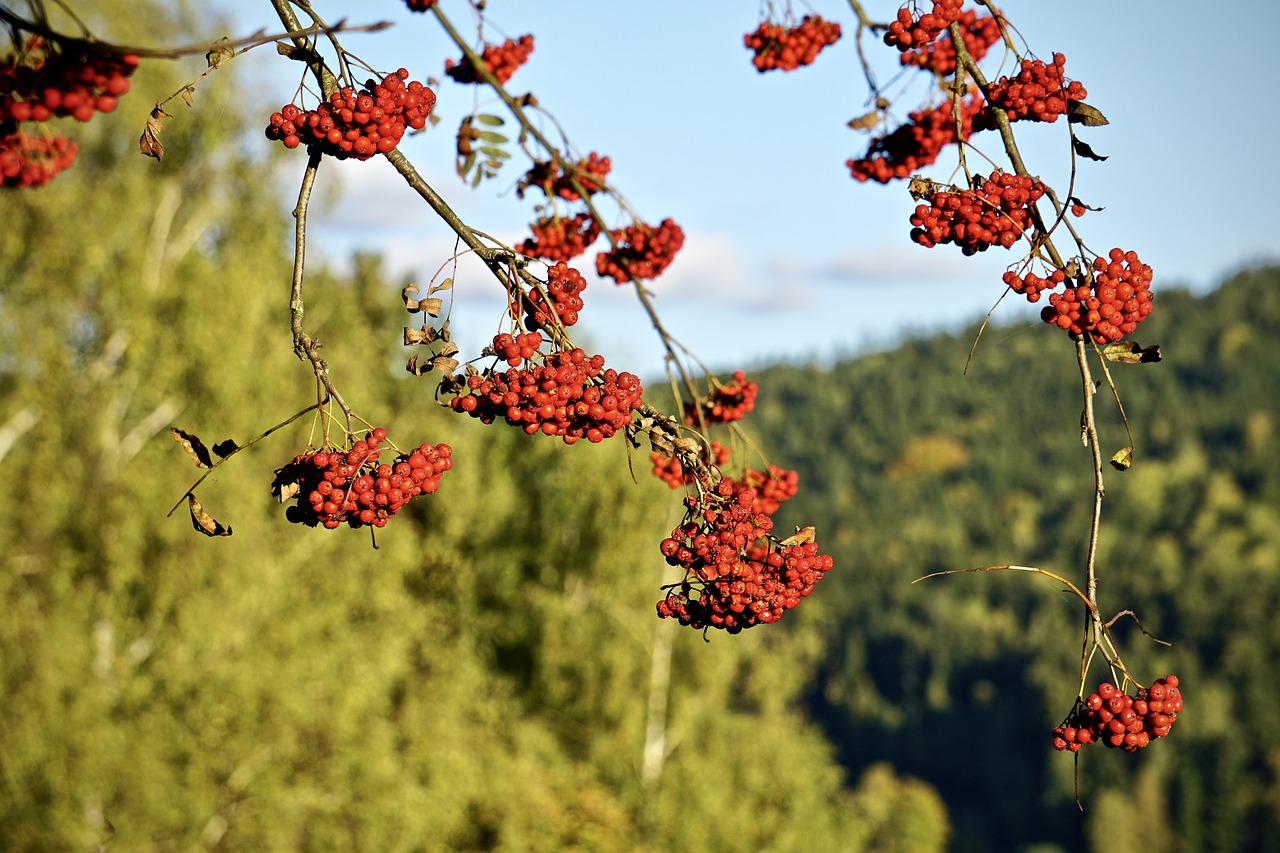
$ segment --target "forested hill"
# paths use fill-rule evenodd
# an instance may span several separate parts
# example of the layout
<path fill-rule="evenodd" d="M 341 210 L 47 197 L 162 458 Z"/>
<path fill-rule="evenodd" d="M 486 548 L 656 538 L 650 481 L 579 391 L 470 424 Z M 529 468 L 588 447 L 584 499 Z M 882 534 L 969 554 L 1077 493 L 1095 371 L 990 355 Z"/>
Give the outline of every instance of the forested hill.
<path fill-rule="evenodd" d="M 852 770 L 882 759 L 937 786 L 949 806 L 956 850 L 1011 850 L 1034 843 L 1100 850 L 1107 838 L 1145 838 L 1148 846 L 1187 851 L 1280 849 L 1280 708 L 1272 688 L 1280 675 L 1280 312 L 1280 267 L 1242 272 L 1201 298 L 1179 290 L 1158 291 L 1154 312 L 1134 336 L 1143 345 L 1160 344 L 1163 362 L 1109 367 L 1133 432 L 1136 464 L 1124 474 L 1108 467 L 1099 556 L 1100 604 L 1108 613 L 1132 609 L 1150 633 L 1174 645 L 1159 647 L 1122 619 L 1116 627 L 1125 661 L 1143 683 L 1171 672 L 1181 676 L 1188 704 L 1172 734 L 1136 756 L 1094 747 L 1081 754 L 1079 783 L 1084 815 L 1072 804 L 1072 759 L 1049 749 L 1049 730 L 1069 712 L 1078 683 L 1081 607 L 1046 577 L 1004 572 L 962 574 L 911 584 L 930 572 L 1005 564 L 1043 567 L 1082 584 L 1093 487 L 1090 454 L 1080 441 L 1081 385 L 1071 342 L 1038 323 L 986 329 L 966 374 L 964 365 L 977 329 L 930 338 L 831 367 L 777 367 L 757 376 L 761 389 L 753 425 L 775 462 L 800 472 L 801 493 L 779 513 L 781 527 L 813 523 L 838 564 L 808 606 L 822 623 L 826 649 L 807 701 Z M 1112 395 L 1104 383 L 1096 397 L 1103 449 L 1109 455 L 1129 443 Z M 1106 677 L 1097 665 L 1088 675 L 1090 686 Z"/>

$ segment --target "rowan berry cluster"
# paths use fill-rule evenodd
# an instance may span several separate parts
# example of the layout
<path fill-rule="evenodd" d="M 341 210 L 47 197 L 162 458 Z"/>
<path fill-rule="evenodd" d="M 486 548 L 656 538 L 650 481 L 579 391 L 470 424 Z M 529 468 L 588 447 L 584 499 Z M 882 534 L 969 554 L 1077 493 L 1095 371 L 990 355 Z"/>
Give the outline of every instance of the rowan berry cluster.
<path fill-rule="evenodd" d="M 953 22 L 960 18 L 963 0 L 939 0 L 934 3 L 930 12 L 924 13 L 916 17 L 906 5 L 900 8 L 894 21 L 890 23 L 884 37 L 884 43 L 904 52 L 916 48 L 921 48 L 933 41 Z"/>
<path fill-rule="evenodd" d="M 383 527 L 411 498 L 437 491 L 441 476 L 452 468 L 451 447 L 446 444 L 423 444 L 409 453 L 400 453 L 389 463 L 378 461 L 387 432 L 377 427 L 346 450 L 322 449 L 300 455 L 277 471 L 273 489 L 283 502 L 296 497 L 296 503 L 288 508 L 286 516 L 290 522 L 333 529 L 345 524 L 353 528 L 365 526 Z"/>
<path fill-rule="evenodd" d="M 43 186 L 74 163 L 78 149 L 75 143 L 61 135 L 30 135 L 19 130 L 0 137 L 0 186 L 8 188 L 31 188 Z"/>
<path fill-rule="evenodd" d="M 1168 735 L 1183 706 L 1178 677 L 1173 674 L 1157 680 L 1148 688 L 1139 689 L 1133 696 L 1124 693 L 1110 683 L 1103 682 L 1077 708 L 1065 724 L 1054 729 L 1052 735 L 1054 748 L 1060 751 L 1078 752 L 1082 746 L 1097 742 L 1130 752 L 1146 747 L 1155 738 Z"/>
<path fill-rule="evenodd" d="M 1066 277 L 1064 271 L 1060 269 L 1054 269 L 1048 277 L 1042 277 L 1033 272 L 1027 272 L 1024 276 L 1010 270 L 1004 274 L 1003 280 L 1013 291 L 1024 295 L 1030 303 L 1038 302 L 1043 292 L 1053 290 L 1065 283 Z"/>
<path fill-rule="evenodd" d="M 435 92 L 419 81 L 406 82 L 410 73 L 402 67 L 379 82 L 370 79 L 358 93 L 349 87 L 344 87 L 319 104 L 315 110 L 304 110 L 291 103 L 272 115 L 265 132 L 268 139 L 280 140 L 287 149 L 304 144 L 336 158 L 366 160 L 378 153 L 387 153 L 397 146 L 408 128 L 423 129 L 436 100 Z"/>
<path fill-rule="evenodd" d="M 522 254 L 547 260 L 565 262 L 585 253 L 589 245 L 599 237 L 601 227 L 588 212 L 581 212 L 570 218 L 558 215 L 540 218 L 530 226 L 533 236 L 524 240 L 518 248 Z"/>
<path fill-rule="evenodd" d="M 593 443 L 600 442 L 626 427 L 633 411 L 641 406 L 641 383 L 634 374 L 604 368 L 604 358 L 599 355 L 587 356 L 581 348 L 549 354 L 541 364 L 471 375 L 466 380 L 467 391 L 450 400 L 450 407 L 489 424 L 501 417 L 513 426 L 521 427 L 528 434 L 542 433 L 561 437 L 566 444 L 572 444 L 584 437 Z"/>
<path fill-rule="evenodd" d="M 846 162 L 854 179 L 861 181 L 873 180 L 882 183 L 910 176 L 922 168 L 933 164 L 944 147 L 957 141 L 957 124 L 952 112 L 952 105 L 950 101 L 931 109 L 923 109 L 909 114 L 909 121 L 884 136 L 872 139 L 865 154 L 861 158 L 851 159 Z M 972 132 L 974 119 L 985 107 L 975 88 L 961 102 L 961 132 L 966 142 Z"/>
<path fill-rule="evenodd" d="M 900 63 L 905 66 L 914 66 L 932 71 L 939 76 L 949 76 L 955 73 L 957 55 L 949 33 L 943 32 L 933 41 L 925 45 L 913 48 L 900 55 Z M 975 62 L 981 60 L 993 45 L 1000 41 L 1002 37 L 999 23 L 995 17 L 988 15 L 979 16 L 975 10 L 964 10 L 958 19 L 965 48 Z"/>
<path fill-rule="evenodd" d="M 1062 53 L 1055 53 L 1052 62 L 1047 64 L 1040 60 L 1023 60 L 1018 73 L 1012 77 L 1001 77 L 988 88 L 989 107 L 977 121 L 975 129 L 992 129 L 998 126 L 990 107 L 1002 108 L 1010 121 L 1027 120 L 1051 123 L 1067 111 L 1068 101 L 1082 101 L 1087 95 L 1087 90 L 1077 81 L 1065 82 L 1063 70 L 1066 60 Z"/>
<path fill-rule="evenodd" d="M 497 356 L 505 362 L 509 367 L 517 367 L 526 360 L 533 358 L 540 348 L 543 342 L 542 336 L 537 332 L 530 332 L 513 335 L 508 333 L 500 333 L 495 336 L 488 350 L 492 354 Z"/>
<path fill-rule="evenodd" d="M 686 402 L 684 406 L 684 419 L 687 424 L 712 423 L 724 424 L 739 420 L 752 410 L 758 393 L 758 384 L 747 380 L 743 371 L 739 370 L 734 372 L 730 381 L 722 385 L 718 384 L 708 395 L 701 400 Z"/>
<path fill-rule="evenodd" d="M 425 12 L 431 8 L 438 0 L 406 0 L 406 4 L 409 10 L 415 12 Z"/>
<path fill-rule="evenodd" d="M 910 220 L 912 225 L 911 238 L 926 248 L 946 243 L 958 244 L 966 255 L 971 255 L 997 244 L 1010 249 L 1032 223 L 1032 206 L 1044 194 L 1044 185 L 1030 177 L 1007 173 L 997 169 L 977 189 L 956 191 L 941 188 L 926 197 L 927 203 L 918 205 Z"/>
<path fill-rule="evenodd" d="M 779 509 L 781 504 L 793 497 L 798 491 L 798 472 L 770 464 L 767 471 L 763 472 L 747 467 L 740 477 L 733 481 L 736 491 L 751 489 L 757 493 L 752 508 L 753 512 L 760 513 L 771 516 Z"/>
<path fill-rule="evenodd" d="M 655 605 L 660 618 L 676 618 L 681 624 L 697 629 L 716 628 L 735 633 L 758 624 L 778 621 L 785 611 L 796 606 L 833 565 L 830 555 L 819 555 L 816 543 L 810 540 L 784 545 L 767 539 L 773 523 L 768 515 L 752 511 L 757 497 L 754 489 L 745 489 L 735 493 L 731 482 L 723 480 L 712 493 L 686 497 L 686 518 L 659 547 L 668 564 L 684 570 L 684 579 L 669 588 L 665 597 Z"/>
<path fill-rule="evenodd" d="M 596 260 L 597 273 L 603 277 L 611 277 L 620 285 L 633 279 L 653 279 L 658 277 L 670 264 L 684 243 L 684 231 L 672 219 L 666 218 L 656 228 L 640 222 L 613 232 L 616 249 L 598 254 Z"/>
<path fill-rule="evenodd" d="M 570 175 L 560 169 L 555 160 L 538 162 L 522 177 L 516 189 L 521 193 L 529 186 L 538 186 L 550 198 L 558 197 L 568 201 L 578 201 L 581 196 L 574 187 Z M 605 187 L 605 180 L 611 169 L 611 158 L 592 151 L 587 158 L 578 161 L 573 167 L 572 176 L 589 196 L 599 192 Z"/>
<path fill-rule="evenodd" d="M 526 62 L 534 47 L 533 34 L 525 34 L 517 40 L 508 39 L 500 44 L 486 44 L 480 58 L 486 67 L 499 83 L 505 84 L 516 70 Z M 483 83 L 483 79 L 468 58 L 464 56 L 461 60 L 445 59 L 445 73 L 458 83 L 471 84 Z"/>
<path fill-rule="evenodd" d="M 0 123 L 32 121 L 42 122 L 56 116 L 67 116 L 88 122 L 96 112 L 109 113 L 117 107 L 119 97 L 129 91 L 133 74 L 139 63 L 138 55 L 86 51 L 48 43 L 41 39 L 32 39 L 24 58 L 13 57 L 0 64 Z"/>
<path fill-rule="evenodd" d="M 655 451 L 650 454 L 650 459 L 653 466 L 651 473 L 674 489 L 691 484 L 698 478 L 696 472 L 686 470 L 677 455 Z M 713 439 L 710 443 L 710 465 L 723 466 L 730 458 L 730 450 Z"/>
<path fill-rule="evenodd" d="M 799 67 L 812 64 L 821 50 L 837 41 L 841 35 L 841 28 L 838 22 L 828 21 L 817 15 L 806 15 L 798 25 L 787 27 L 767 21 L 761 22 L 755 31 L 744 35 L 744 45 L 755 53 L 752 63 L 760 73 L 772 70 L 792 71 Z"/>
<path fill-rule="evenodd" d="M 1093 259 L 1093 285 L 1083 284 L 1050 294 L 1049 304 L 1042 309 L 1041 316 L 1046 323 L 1057 325 L 1076 339 L 1086 335 L 1098 345 L 1114 342 L 1133 332 L 1138 324 L 1151 312 L 1153 295 L 1150 290 L 1152 271 L 1150 266 L 1141 262 L 1135 252 L 1113 248 L 1106 259 L 1100 256 Z"/>
<path fill-rule="evenodd" d="M 587 286 L 585 278 L 576 270 L 561 261 L 549 268 L 545 288 L 551 300 L 552 308 L 563 326 L 567 327 L 575 324 L 584 304 L 580 294 Z M 533 329 L 544 328 L 551 325 L 551 319 L 545 308 L 545 304 L 541 292 L 534 290 L 529 294 L 529 300 L 532 305 L 526 308 L 526 324 Z"/>

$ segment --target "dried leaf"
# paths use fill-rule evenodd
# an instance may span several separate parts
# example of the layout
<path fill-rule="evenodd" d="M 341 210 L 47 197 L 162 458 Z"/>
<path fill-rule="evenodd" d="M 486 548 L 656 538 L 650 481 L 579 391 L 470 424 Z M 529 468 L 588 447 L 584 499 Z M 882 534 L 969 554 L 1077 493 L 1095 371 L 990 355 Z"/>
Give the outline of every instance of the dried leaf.
<path fill-rule="evenodd" d="M 413 346 L 429 344 L 435 339 L 435 329 L 425 325 L 420 329 L 404 328 L 403 337 L 403 346 Z"/>
<path fill-rule="evenodd" d="M 295 481 L 291 481 L 277 484 L 273 489 L 273 493 L 282 504 L 288 502 L 301 493 L 301 487 L 299 483 Z"/>
<path fill-rule="evenodd" d="M 322 61 L 318 53 L 312 49 L 304 48 L 282 41 L 276 41 L 276 47 L 279 54 L 290 59 L 309 63 Z"/>
<path fill-rule="evenodd" d="M 211 468 L 213 464 L 210 453 L 201 440 L 196 436 L 177 428 L 171 428 L 171 433 L 175 439 L 191 457 L 197 466 L 201 468 Z"/>
<path fill-rule="evenodd" d="M 453 358 L 441 355 L 436 357 L 431 360 L 432 367 L 446 375 L 450 375 L 457 369 L 459 362 Z"/>
<path fill-rule="evenodd" d="M 442 309 L 443 304 L 441 299 L 434 297 L 427 297 L 418 302 L 419 309 L 432 317 L 438 317 Z"/>
<path fill-rule="evenodd" d="M 193 525 L 196 530 L 210 537 L 232 535 L 232 529 L 228 526 L 224 526 L 206 512 L 194 494 L 188 494 L 188 501 Z"/>
<path fill-rule="evenodd" d="M 1089 127 L 1103 126 L 1110 123 L 1103 113 L 1094 107 L 1082 101 L 1068 101 L 1068 119 L 1070 123 L 1079 124 Z"/>
<path fill-rule="evenodd" d="M 158 161 L 162 160 L 164 149 L 158 137 L 162 126 L 160 122 L 154 119 L 148 121 L 145 129 L 139 140 L 139 146 L 141 153 L 154 158 Z"/>
<path fill-rule="evenodd" d="M 234 48 L 231 46 L 229 38 L 224 36 L 215 43 L 215 47 L 210 51 L 206 53 L 206 60 L 209 68 L 217 68 L 226 60 L 234 57 L 235 53 Z"/>
<path fill-rule="evenodd" d="M 785 539 L 781 540 L 780 545 L 784 547 L 805 544 L 815 541 L 816 535 L 816 530 L 812 525 L 805 527 L 796 527 L 795 533 Z"/>
<path fill-rule="evenodd" d="M 451 356 L 456 354 L 459 352 L 459 348 L 455 345 L 447 341 L 441 349 L 440 356 Z"/>
<path fill-rule="evenodd" d="M 1073 146 L 1077 154 L 1083 157 L 1097 161 L 1105 161 L 1109 157 L 1097 154 L 1088 144 L 1081 140 L 1073 137 Z"/>
<path fill-rule="evenodd" d="M 417 303 L 416 294 L 420 291 L 416 285 L 411 283 L 406 286 L 402 289 L 402 298 L 407 309 L 411 313 L 415 313 L 420 310 Z"/>
<path fill-rule="evenodd" d="M 1117 469 L 1123 471 L 1128 470 L 1132 465 L 1132 460 L 1134 448 L 1131 446 L 1124 448 L 1113 455 L 1109 461 L 1112 466 Z"/>
<path fill-rule="evenodd" d="M 879 111 L 871 111 L 856 117 L 847 123 L 848 127 L 855 130 L 868 130 L 876 126 L 880 121 L 880 116 Z"/>
<path fill-rule="evenodd" d="M 239 449 L 239 447 L 234 440 L 227 439 L 214 445 L 212 449 L 215 454 L 221 458 L 225 458 L 231 455 Z"/>
<path fill-rule="evenodd" d="M 428 295 L 430 295 L 441 291 L 453 289 L 454 284 L 454 280 L 450 277 L 446 277 L 440 284 L 431 286 L 428 291 Z"/>
<path fill-rule="evenodd" d="M 193 103 L 194 87 L 189 85 L 180 91 L 180 95 L 188 107 L 192 107 Z"/>
<path fill-rule="evenodd" d="M 1154 363 L 1163 360 L 1159 345 L 1153 345 L 1149 347 L 1143 347 L 1135 341 L 1121 341 L 1108 344 L 1101 350 L 1105 358 L 1114 362 L 1133 364 L 1142 363 Z"/>

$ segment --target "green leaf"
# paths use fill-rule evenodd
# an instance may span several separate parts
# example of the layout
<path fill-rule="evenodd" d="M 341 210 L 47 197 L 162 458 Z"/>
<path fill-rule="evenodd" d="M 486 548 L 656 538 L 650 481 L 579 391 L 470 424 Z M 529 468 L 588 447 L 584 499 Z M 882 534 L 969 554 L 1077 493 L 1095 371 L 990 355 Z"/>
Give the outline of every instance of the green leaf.
<path fill-rule="evenodd" d="M 500 116 L 485 114 L 477 114 L 472 118 L 479 123 L 491 126 L 500 126 L 504 124 L 504 119 Z"/>
<path fill-rule="evenodd" d="M 501 134 L 491 131 L 474 131 L 474 137 L 485 142 L 499 144 L 507 142 L 508 138 Z"/>
<path fill-rule="evenodd" d="M 500 148 L 486 145 L 486 146 L 479 146 L 479 152 L 487 155 L 491 158 L 502 159 L 506 159 L 510 157 L 510 153 Z"/>

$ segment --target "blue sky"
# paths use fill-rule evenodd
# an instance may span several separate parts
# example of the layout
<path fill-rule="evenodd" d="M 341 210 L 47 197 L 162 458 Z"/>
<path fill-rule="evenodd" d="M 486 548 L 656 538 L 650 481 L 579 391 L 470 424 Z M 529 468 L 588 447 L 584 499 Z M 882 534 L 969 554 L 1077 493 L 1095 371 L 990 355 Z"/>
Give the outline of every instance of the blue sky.
<path fill-rule="evenodd" d="M 913 202 L 902 185 L 859 184 L 850 178 L 844 161 L 863 152 L 868 137 L 844 125 L 867 108 L 868 91 L 856 55 L 848 4 L 813 0 L 812 10 L 842 23 L 846 36 L 805 69 L 757 74 L 741 38 L 762 19 L 757 2 L 712 0 L 695 4 L 662 0 L 640 4 L 560 0 L 554 4 L 490 0 L 488 40 L 533 32 L 536 49 L 508 86 L 515 93 L 531 91 L 558 120 L 576 149 L 610 155 L 611 181 L 645 221 L 673 217 L 686 231 L 686 244 L 673 266 L 651 286 L 664 322 L 679 341 L 719 372 L 780 360 L 826 360 L 980 318 L 1004 291 L 999 276 L 1016 257 L 998 249 L 967 259 L 953 245 L 924 250 L 908 239 Z M 1280 66 L 1272 39 L 1280 27 L 1280 7 L 1266 2 L 1236 6 L 1220 26 L 1203 4 L 1009 1 L 1002 8 L 1038 57 L 1065 52 L 1067 76 L 1082 82 L 1112 124 L 1081 133 L 1108 161 L 1081 163 L 1075 194 L 1104 211 L 1087 215 L 1079 225 L 1092 249 L 1132 248 L 1155 269 L 1155 292 L 1179 284 L 1203 291 L 1243 265 L 1280 258 L 1270 200 L 1277 197 L 1275 141 L 1280 132 L 1270 92 Z M 331 203 L 314 217 L 318 247 L 337 260 L 358 247 L 382 252 L 395 272 L 425 282 L 452 252 L 452 234 L 381 159 L 326 168 L 321 181 Z M 502 176 L 472 191 L 452 173 L 457 122 L 477 105 L 501 113 L 482 90 L 443 79 L 437 89 L 439 126 L 402 144 L 404 152 L 474 228 L 517 243 L 534 217 L 532 196 L 517 199 L 513 184 L 525 168 L 516 160 Z M 443 59 L 457 55 L 431 15 L 410 15 L 399 0 L 353 4 L 314 2 L 328 20 L 395 22 L 387 33 L 344 36 L 345 47 L 381 70 L 407 66 L 414 78 L 442 77 Z M 621 368 L 651 375 L 662 368 L 658 340 L 629 291 L 594 275 L 593 252 L 578 261 L 589 281 L 577 337 Z M 453 329 L 477 347 L 499 328 L 500 294 L 483 269 L 464 265 L 457 279 Z M 1027 168 L 1065 191 L 1068 156 L 1067 128 L 1062 123 L 1017 126 Z M 275 85 L 282 105 L 296 86 L 298 65 L 266 56 L 262 88 Z M 241 30 L 274 26 L 267 2 L 225 3 Z M 896 85 L 895 114 L 902 119 L 929 95 L 923 74 Z M 1047 335 L 1024 300 L 1010 296 L 995 317 Z M 868 37 L 867 50 L 884 84 L 896 69 L 896 54 Z M 459 30 L 475 33 L 469 6 L 462 0 L 440 0 Z M 947 180 L 955 161 L 946 151 L 927 176 Z M 868 13 L 887 21 L 898 5 L 867 0 Z M 994 133 L 977 136 L 977 146 L 999 160 Z M 1000 56 L 983 61 L 990 75 Z"/>

